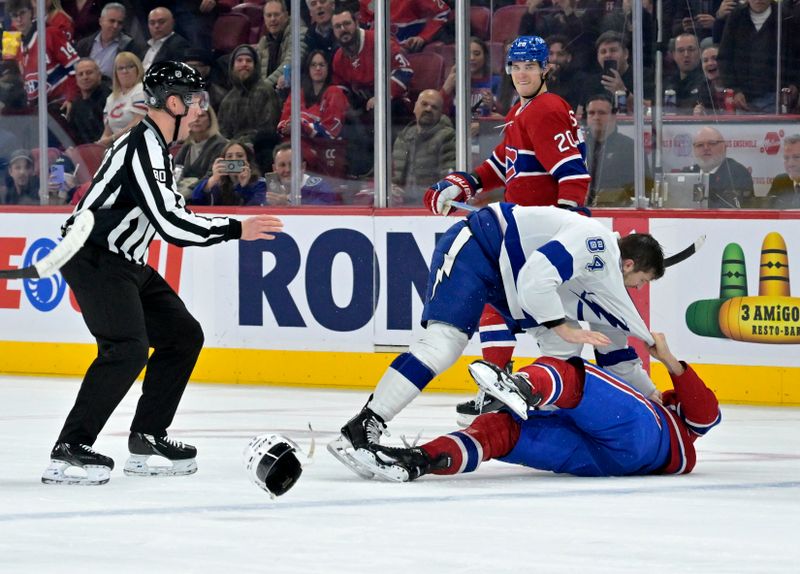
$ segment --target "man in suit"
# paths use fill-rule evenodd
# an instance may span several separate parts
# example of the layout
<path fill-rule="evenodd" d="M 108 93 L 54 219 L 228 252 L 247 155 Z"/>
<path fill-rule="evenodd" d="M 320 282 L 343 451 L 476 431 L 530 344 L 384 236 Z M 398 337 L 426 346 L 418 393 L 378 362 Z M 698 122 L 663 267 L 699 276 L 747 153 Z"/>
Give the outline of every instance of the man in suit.
<path fill-rule="evenodd" d="M 777 209 L 795 209 L 800 208 L 800 134 L 794 134 L 784 138 L 784 164 L 786 172 L 775 177 L 768 192 L 767 197 L 771 199 L 770 207 Z"/>
<path fill-rule="evenodd" d="M 617 128 L 617 108 L 613 105 L 611 97 L 604 92 L 590 97 L 586 105 L 587 128 L 586 132 L 587 164 L 591 177 L 590 189 L 587 205 L 616 206 L 629 206 L 634 196 L 634 140 L 620 133 Z"/>
<path fill-rule="evenodd" d="M 100 31 L 93 35 L 87 36 L 76 43 L 76 50 L 81 57 L 89 57 L 97 63 L 103 76 L 109 79 L 113 78 L 115 57 L 120 52 L 126 51 L 134 53 L 137 57 L 142 58 L 145 48 L 122 30 L 126 15 L 126 8 L 122 3 L 112 2 L 103 7 L 99 20 Z"/>
<path fill-rule="evenodd" d="M 146 52 L 142 61 L 145 72 L 154 63 L 170 60 L 181 61 L 184 54 L 190 47 L 187 40 L 174 32 L 175 21 L 172 12 L 164 7 L 157 7 L 151 11 L 148 17 L 148 27 L 151 38 L 147 41 L 149 47 Z"/>
<path fill-rule="evenodd" d="M 726 156 L 727 147 L 724 137 L 717 129 L 707 126 L 700 129 L 693 139 L 693 152 L 696 160 L 695 164 L 681 171 L 709 174 L 708 208 L 735 208 L 748 207 L 752 204 L 754 195 L 754 184 L 749 171 L 744 165 Z"/>

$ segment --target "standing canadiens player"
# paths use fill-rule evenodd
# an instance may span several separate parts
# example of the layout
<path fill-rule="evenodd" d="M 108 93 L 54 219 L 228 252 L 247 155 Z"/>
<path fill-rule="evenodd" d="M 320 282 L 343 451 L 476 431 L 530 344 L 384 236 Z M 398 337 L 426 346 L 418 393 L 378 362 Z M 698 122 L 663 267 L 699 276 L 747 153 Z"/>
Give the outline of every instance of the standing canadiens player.
<path fill-rule="evenodd" d="M 535 36 L 523 36 L 516 39 L 509 49 L 506 68 L 520 96 L 520 102 L 509 111 L 505 121 L 504 140 L 473 174 L 453 173 L 430 188 L 426 197 L 426 204 L 435 213 L 447 214 L 450 200 L 465 201 L 487 190 L 505 185 L 505 200 L 521 205 L 554 205 L 574 209 L 583 205 L 589 189 L 590 178 L 585 163 L 585 145 L 576 119 L 569 105 L 560 97 L 547 91 L 546 77 L 550 68 L 548 46 L 542 38 Z M 629 331 L 613 321 L 598 308 L 585 306 L 580 319 L 587 322 L 592 330 L 600 331 L 609 337 L 611 343 L 595 349 L 595 357 L 598 364 L 633 384 L 648 396 L 659 401 L 659 396 L 634 349 L 628 345 Z M 517 335 L 524 329 L 499 313 L 491 306 L 487 306 L 482 314 L 479 329 L 483 359 L 498 366 L 510 369 Z M 565 359 L 582 354 L 582 345 L 567 342 L 550 329 L 541 327 L 532 330 L 543 355 Z M 502 404 L 480 390 L 476 398 L 457 405 L 458 423 L 466 427 L 478 414 L 499 408 Z M 648 345 L 652 344 L 648 334 L 644 340 Z M 568 319 L 568 323 L 575 327 L 575 323 Z"/>

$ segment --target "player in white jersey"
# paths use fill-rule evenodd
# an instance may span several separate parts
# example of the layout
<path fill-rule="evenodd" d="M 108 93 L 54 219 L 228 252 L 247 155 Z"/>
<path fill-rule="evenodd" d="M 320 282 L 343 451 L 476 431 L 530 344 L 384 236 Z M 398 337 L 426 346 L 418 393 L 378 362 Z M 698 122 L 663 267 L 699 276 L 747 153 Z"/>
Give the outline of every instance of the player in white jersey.
<path fill-rule="evenodd" d="M 521 329 L 548 329 L 570 345 L 590 344 L 599 347 L 611 345 L 609 337 L 598 331 L 583 330 L 573 323 L 591 313 L 598 323 L 639 338 L 652 346 L 653 339 L 625 288 L 638 288 L 664 274 L 663 252 L 657 241 L 648 234 L 634 234 L 619 240 L 614 232 L 595 220 L 556 207 L 529 207 L 500 203 L 484 208 L 453 225 L 438 242 L 433 255 L 422 320 L 425 331 L 421 338 L 395 359 L 384 374 L 364 408 L 341 429 L 343 435 L 329 445 L 329 451 L 358 473 L 357 464 L 353 464 L 352 449 L 378 442 L 386 424 L 418 395 L 432 379 L 454 364 L 477 328 L 484 304 L 490 304 Z"/>

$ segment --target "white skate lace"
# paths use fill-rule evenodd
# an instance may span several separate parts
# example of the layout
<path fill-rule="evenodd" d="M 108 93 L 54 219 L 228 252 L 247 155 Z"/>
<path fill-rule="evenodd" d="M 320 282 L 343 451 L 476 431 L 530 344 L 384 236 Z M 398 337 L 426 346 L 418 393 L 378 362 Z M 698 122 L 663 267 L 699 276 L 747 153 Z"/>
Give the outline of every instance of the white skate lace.
<path fill-rule="evenodd" d="M 90 454 L 96 455 L 100 454 L 95 451 L 89 446 L 84 444 L 79 444 L 78 447 Z"/>
<path fill-rule="evenodd" d="M 419 431 L 414 439 L 409 443 L 405 434 L 400 436 L 402 442 L 406 448 L 415 448 L 421 438 L 422 432 L 423 431 Z"/>
<path fill-rule="evenodd" d="M 369 418 L 365 425 L 365 429 L 368 442 L 373 443 L 379 443 L 382 435 L 384 434 L 388 437 L 391 436 L 385 425 L 381 423 L 375 418 Z"/>
<path fill-rule="evenodd" d="M 165 436 L 161 437 L 161 441 L 162 440 L 175 448 L 179 449 L 183 449 L 184 448 L 184 444 L 180 441 L 175 440 L 167 436 Z"/>

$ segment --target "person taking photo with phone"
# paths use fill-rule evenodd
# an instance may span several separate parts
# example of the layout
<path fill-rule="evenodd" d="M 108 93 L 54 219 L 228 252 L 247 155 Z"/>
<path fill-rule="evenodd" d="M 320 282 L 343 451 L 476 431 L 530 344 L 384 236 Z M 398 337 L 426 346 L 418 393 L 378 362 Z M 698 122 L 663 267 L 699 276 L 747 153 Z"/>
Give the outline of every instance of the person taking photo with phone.
<path fill-rule="evenodd" d="M 191 203 L 195 205 L 253 206 L 258 205 L 264 205 L 266 201 L 266 183 L 259 171 L 254 158 L 254 154 L 250 146 L 238 140 L 231 140 L 223 149 L 221 156 L 214 161 L 210 175 L 200 181 L 194 189 L 191 196 Z"/>

